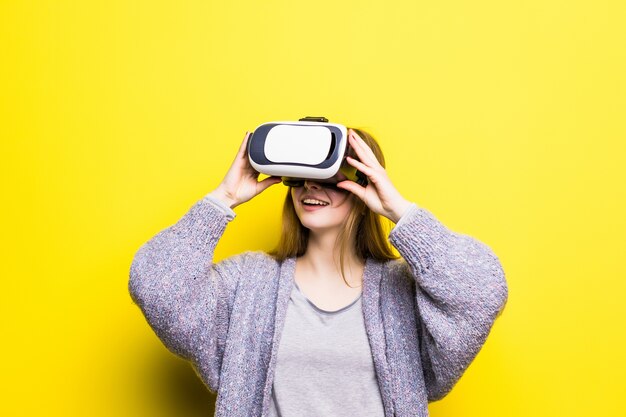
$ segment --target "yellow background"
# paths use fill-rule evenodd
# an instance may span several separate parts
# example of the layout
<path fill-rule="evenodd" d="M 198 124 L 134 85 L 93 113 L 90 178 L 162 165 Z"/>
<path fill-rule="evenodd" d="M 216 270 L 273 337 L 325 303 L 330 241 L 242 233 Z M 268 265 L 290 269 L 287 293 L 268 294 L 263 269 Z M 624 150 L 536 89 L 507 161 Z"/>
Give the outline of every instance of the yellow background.
<path fill-rule="evenodd" d="M 421 2 L 326 1 L 310 2 L 276 1 L 5 1 L 0 2 L 0 127 L 2 163 L 2 396 L 0 416 L 211 416 L 211 397 L 188 365 L 166 351 L 126 292 L 129 266 L 136 249 L 155 234 L 178 220 L 196 201 L 218 186 L 246 132 L 264 122 L 322 115 L 334 122 L 367 129 L 378 138 L 386 154 L 390 176 L 402 195 L 431 211 L 451 229 L 476 237 L 492 247 L 504 265 L 510 290 L 509 302 L 481 352 L 451 394 L 430 406 L 432 417 L 626 416 L 625 267 L 623 261 L 625 243 L 626 83 L 625 10 L 624 1 L 505 1 L 489 0 Z M 240 208 L 217 249 L 216 260 L 249 249 L 269 249 L 274 245 L 285 188 L 278 185 Z"/>

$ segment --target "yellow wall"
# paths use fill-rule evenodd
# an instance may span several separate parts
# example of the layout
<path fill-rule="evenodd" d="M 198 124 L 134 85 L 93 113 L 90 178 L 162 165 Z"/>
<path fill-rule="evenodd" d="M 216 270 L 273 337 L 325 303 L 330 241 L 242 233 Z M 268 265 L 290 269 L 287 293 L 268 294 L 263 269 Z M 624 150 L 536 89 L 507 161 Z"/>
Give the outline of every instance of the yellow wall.
<path fill-rule="evenodd" d="M 453 0 L 440 2 L 294 1 L 4 1 L 0 2 L 0 128 L 2 164 L 2 373 L 4 382 L 1 416 L 208 416 L 211 399 L 188 366 L 162 347 L 127 294 L 128 270 L 135 251 L 149 238 L 174 222 L 221 181 L 245 133 L 263 122 L 321 114 L 336 122 L 371 130 L 384 147 L 392 181 L 405 197 L 432 211 L 450 228 L 476 237 L 494 248 L 504 266 L 510 287 L 509 303 L 480 354 L 450 395 L 430 406 L 433 417 L 626 416 L 625 303 L 626 269 L 621 261 L 625 247 L 626 31 L 624 2 Z M 239 208 L 218 249 L 217 259 L 249 249 L 269 249 L 275 242 L 284 187 L 279 185 Z"/>

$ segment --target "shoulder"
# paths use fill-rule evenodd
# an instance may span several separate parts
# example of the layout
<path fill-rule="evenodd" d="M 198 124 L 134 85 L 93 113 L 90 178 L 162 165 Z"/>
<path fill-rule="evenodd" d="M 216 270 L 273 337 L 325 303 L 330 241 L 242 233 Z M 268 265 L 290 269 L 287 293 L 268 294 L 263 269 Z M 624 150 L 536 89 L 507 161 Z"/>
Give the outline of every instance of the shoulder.
<path fill-rule="evenodd" d="M 383 303 L 388 309 L 386 314 L 409 317 L 413 315 L 415 311 L 415 304 L 416 282 L 411 273 L 406 261 L 402 258 L 382 262 L 382 266 L 380 288 L 380 297 L 385 300 Z"/>
<path fill-rule="evenodd" d="M 220 262 L 220 264 L 227 264 L 239 270 L 243 277 L 258 280 L 264 278 L 270 279 L 278 274 L 282 263 L 264 251 L 257 250 L 255 251 L 246 251 L 229 257 Z"/>
<path fill-rule="evenodd" d="M 404 258 L 400 257 L 401 258 L 384 261 L 382 264 L 383 272 L 383 278 L 390 284 L 398 286 L 412 286 L 415 282 L 411 272 L 410 266 Z"/>
<path fill-rule="evenodd" d="M 259 265 L 272 265 L 274 264 L 279 265 L 280 263 L 267 253 L 260 250 L 254 251 L 246 251 L 233 255 L 224 258 L 221 262 L 225 262 L 237 265 L 241 267 Z"/>
<path fill-rule="evenodd" d="M 404 258 L 400 257 L 400 258 L 389 260 L 382 262 L 384 274 L 391 277 L 400 278 L 410 275 L 410 269 L 408 264 Z"/>
<path fill-rule="evenodd" d="M 277 260 L 266 252 L 259 250 L 253 251 L 247 251 L 242 253 L 242 255 L 247 261 L 249 263 L 256 266 L 260 265 L 265 266 L 276 266 L 274 267 L 280 266 L 281 262 Z"/>

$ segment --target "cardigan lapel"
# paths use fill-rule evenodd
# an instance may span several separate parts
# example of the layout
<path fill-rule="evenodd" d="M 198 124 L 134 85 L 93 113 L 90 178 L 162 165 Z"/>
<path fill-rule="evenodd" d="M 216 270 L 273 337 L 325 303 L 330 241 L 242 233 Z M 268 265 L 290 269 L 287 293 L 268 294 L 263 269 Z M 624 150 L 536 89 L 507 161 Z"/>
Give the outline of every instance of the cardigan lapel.
<path fill-rule="evenodd" d="M 386 344 L 383 320 L 381 314 L 381 295 L 380 291 L 382 278 L 383 264 L 380 262 L 368 257 L 366 264 L 363 280 L 363 290 L 362 299 L 363 313 L 366 331 L 369 341 L 375 367 L 377 380 L 380 388 L 386 417 L 394 416 L 393 396 L 391 380 L 386 353 Z"/>
<path fill-rule="evenodd" d="M 293 286 L 295 271 L 295 256 L 284 260 L 280 268 L 278 287 L 276 301 L 276 306 L 274 328 L 270 361 L 263 393 L 262 413 L 261 416 L 264 417 L 269 409 L 270 400 L 276 362 L 276 358 L 287 310 L 289 299 Z"/>

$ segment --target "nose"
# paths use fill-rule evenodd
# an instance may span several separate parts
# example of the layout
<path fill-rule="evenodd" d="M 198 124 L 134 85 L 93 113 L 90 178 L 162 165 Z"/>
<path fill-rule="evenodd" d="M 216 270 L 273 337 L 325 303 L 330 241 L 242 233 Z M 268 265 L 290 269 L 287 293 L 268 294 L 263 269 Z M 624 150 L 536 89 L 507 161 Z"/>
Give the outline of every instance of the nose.
<path fill-rule="evenodd" d="M 314 181 L 310 180 L 305 180 L 304 185 L 305 189 L 319 189 L 321 188 L 320 184 Z"/>

